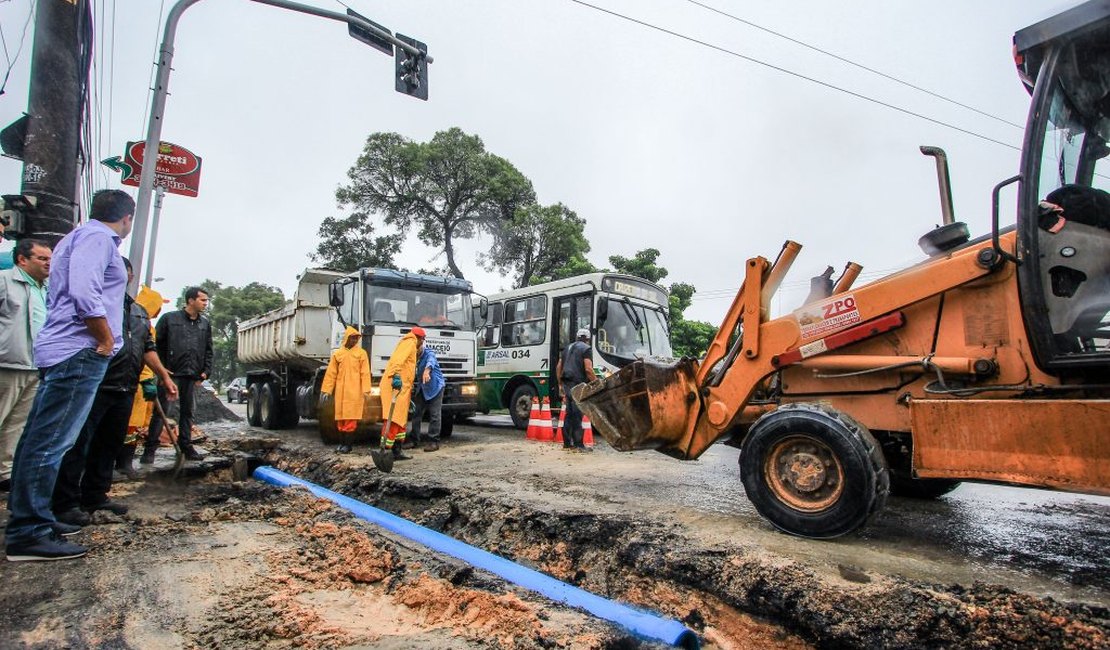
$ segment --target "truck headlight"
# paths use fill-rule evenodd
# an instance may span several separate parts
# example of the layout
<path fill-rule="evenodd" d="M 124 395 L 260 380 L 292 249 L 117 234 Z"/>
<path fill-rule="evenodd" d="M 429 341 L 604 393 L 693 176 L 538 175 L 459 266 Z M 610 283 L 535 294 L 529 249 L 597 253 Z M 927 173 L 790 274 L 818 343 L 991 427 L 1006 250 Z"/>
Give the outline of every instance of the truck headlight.
<path fill-rule="evenodd" d="M 478 387 L 476 383 L 468 383 L 461 386 L 461 394 L 469 396 L 476 396 L 478 393 Z"/>
<path fill-rule="evenodd" d="M 372 386 L 369 393 L 371 397 L 380 397 L 380 387 L 378 386 Z"/>

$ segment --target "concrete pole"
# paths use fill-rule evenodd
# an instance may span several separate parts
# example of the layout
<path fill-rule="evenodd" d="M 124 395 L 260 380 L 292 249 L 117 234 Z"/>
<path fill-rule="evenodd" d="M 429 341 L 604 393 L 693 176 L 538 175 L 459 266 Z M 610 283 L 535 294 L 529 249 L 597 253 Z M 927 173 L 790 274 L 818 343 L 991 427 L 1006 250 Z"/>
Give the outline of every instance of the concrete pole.
<path fill-rule="evenodd" d="M 160 217 L 165 191 L 164 186 L 157 186 L 155 189 L 154 208 L 151 223 L 151 228 L 149 254 L 147 259 L 144 280 L 146 286 L 151 287 L 153 280 L 153 270 Z"/>
<path fill-rule="evenodd" d="M 77 166 L 82 112 L 80 87 L 87 70 L 81 70 L 78 31 L 81 14 L 88 5 L 67 0 L 38 0 L 28 105 L 29 120 L 24 143 L 22 193 L 37 198 L 37 209 L 28 219 L 27 227 L 28 235 L 55 242 L 76 227 L 77 215 L 75 197 L 78 184 Z"/>

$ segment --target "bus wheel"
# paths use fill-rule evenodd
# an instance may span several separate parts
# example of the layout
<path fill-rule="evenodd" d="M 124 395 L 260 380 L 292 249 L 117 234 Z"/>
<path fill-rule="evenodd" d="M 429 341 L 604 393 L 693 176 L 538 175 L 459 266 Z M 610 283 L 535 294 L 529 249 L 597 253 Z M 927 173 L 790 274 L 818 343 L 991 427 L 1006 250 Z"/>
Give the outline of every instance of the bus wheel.
<path fill-rule="evenodd" d="M 822 405 L 798 403 L 784 406 L 758 419 L 751 427 L 741 449 L 740 461 L 741 475 L 746 494 L 757 510 L 778 529 L 798 536 L 814 538 L 833 538 L 852 532 L 860 527 L 884 506 L 890 487 L 888 466 L 877 441 L 864 426 L 845 414 Z"/>
<path fill-rule="evenodd" d="M 509 402 L 509 409 L 512 420 L 515 427 L 521 430 L 526 430 L 530 418 L 533 399 L 538 395 L 531 383 L 524 383 L 517 387 L 513 392 Z"/>

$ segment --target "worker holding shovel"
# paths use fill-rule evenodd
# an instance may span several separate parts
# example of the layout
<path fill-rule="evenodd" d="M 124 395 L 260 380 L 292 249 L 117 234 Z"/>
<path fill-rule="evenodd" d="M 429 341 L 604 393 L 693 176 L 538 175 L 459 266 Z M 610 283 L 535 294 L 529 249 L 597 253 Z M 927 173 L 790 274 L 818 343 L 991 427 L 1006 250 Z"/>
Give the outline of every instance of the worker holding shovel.
<path fill-rule="evenodd" d="M 406 436 L 406 427 L 420 346 L 422 345 L 426 335 L 424 329 L 418 326 L 413 328 L 401 338 L 390 357 L 380 383 L 380 391 L 383 413 L 388 414 L 383 425 L 381 440 L 381 449 L 372 453 L 376 466 L 383 471 L 391 471 L 393 460 L 407 460 L 411 458 L 403 453 L 398 441 L 403 442 Z"/>
<path fill-rule="evenodd" d="M 325 403 L 334 396 L 334 403 L 336 428 L 343 433 L 353 434 L 364 414 L 365 401 L 370 393 L 372 385 L 369 362 L 366 351 L 359 345 L 361 336 L 358 330 L 353 327 L 348 326 L 345 331 L 342 345 L 333 353 L 326 371 L 321 388 L 321 404 Z M 351 451 L 351 446 L 342 443 L 336 451 L 347 453 Z"/>

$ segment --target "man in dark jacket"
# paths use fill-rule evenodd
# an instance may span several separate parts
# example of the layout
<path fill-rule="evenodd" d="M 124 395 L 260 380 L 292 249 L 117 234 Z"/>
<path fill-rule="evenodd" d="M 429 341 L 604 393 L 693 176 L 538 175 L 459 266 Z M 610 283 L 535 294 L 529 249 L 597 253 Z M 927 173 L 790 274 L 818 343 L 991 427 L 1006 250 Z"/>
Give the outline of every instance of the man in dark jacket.
<path fill-rule="evenodd" d="M 148 315 L 145 309 L 125 294 L 122 335 L 124 344 L 112 358 L 94 399 L 92 407 L 75 444 L 64 456 L 54 490 L 52 507 L 57 520 L 71 525 L 84 526 L 90 522 L 89 513 L 99 510 L 107 510 L 119 515 L 127 513 L 127 506 L 109 500 L 114 464 L 125 437 L 140 373 L 144 365 L 149 366 L 168 386 L 167 392 L 173 398 L 177 392 L 169 374 L 159 361 L 151 335 Z M 123 258 L 130 283 L 132 272 L 129 260 Z"/>
<path fill-rule="evenodd" d="M 583 436 L 582 413 L 571 392 L 575 386 L 592 381 L 595 377 L 592 359 L 592 349 L 590 345 L 591 334 L 588 329 L 582 328 L 577 331 L 577 340 L 567 347 L 557 363 L 556 374 L 566 410 L 566 415 L 563 432 L 564 450 L 585 452 L 593 450 L 584 445 Z"/>
<path fill-rule="evenodd" d="M 158 354 L 173 377 L 178 393 L 180 414 L 178 420 L 178 441 L 187 460 L 199 460 L 203 458 L 191 445 L 191 430 L 193 422 L 194 386 L 210 376 L 213 356 L 212 333 L 210 322 L 203 314 L 208 307 L 209 299 L 208 293 L 198 287 L 189 287 L 185 293 L 186 304 L 184 309 L 167 313 L 160 318 L 156 326 L 155 343 Z M 164 422 L 157 410 L 152 419 L 140 464 L 153 464 Z M 166 399 L 166 383 L 159 387 L 159 397 L 163 410 L 169 409 Z"/>

